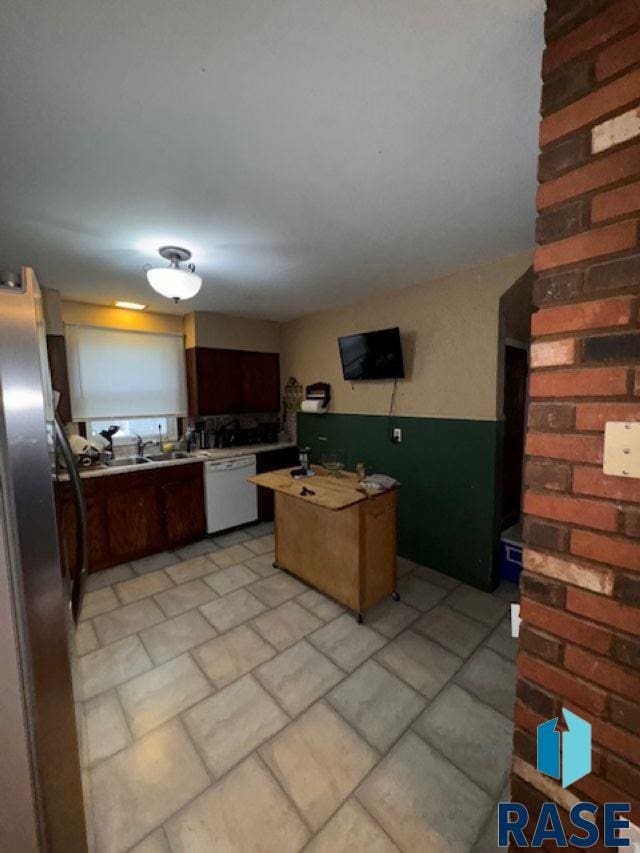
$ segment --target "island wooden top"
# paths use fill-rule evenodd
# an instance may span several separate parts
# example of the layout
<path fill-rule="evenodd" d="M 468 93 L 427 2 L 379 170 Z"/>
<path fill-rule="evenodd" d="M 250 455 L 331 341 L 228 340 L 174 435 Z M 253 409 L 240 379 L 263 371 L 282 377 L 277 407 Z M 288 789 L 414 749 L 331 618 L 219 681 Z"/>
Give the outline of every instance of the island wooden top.
<path fill-rule="evenodd" d="M 308 502 L 332 510 L 339 510 L 373 497 L 358 490 L 359 479 L 355 473 L 343 472 L 337 477 L 329 476 L 325 470 L 318 466 L 311 466 L 317 476 L 295 479 L 290 476 L 291 468 L 268 472 L 248 478 L 249 482 Z M 304 487 L 315 493 L 304 496 L 300 494 Z"/>

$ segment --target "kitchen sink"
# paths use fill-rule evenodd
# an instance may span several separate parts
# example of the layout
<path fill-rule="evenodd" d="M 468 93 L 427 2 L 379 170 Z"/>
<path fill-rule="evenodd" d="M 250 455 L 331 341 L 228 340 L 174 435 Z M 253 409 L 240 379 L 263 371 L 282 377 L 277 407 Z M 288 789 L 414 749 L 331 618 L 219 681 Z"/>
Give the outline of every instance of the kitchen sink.
<path fill-rule="evenodd" d="M 109 467 L 122 467 L 148 463 L 150 459 L 143 456 L 135 456 L 129 457 L 116 458 L 106 462 L 105 464 Z"/>
<path fill-rule="evenodd" d="M 165 461 L 175 459 L 187 458 L 188 454 L 183 451 L 171 451 L 169 452 L 163 452 L 152 454 L 146 454 L 144 459 L 153 462 Z"/>

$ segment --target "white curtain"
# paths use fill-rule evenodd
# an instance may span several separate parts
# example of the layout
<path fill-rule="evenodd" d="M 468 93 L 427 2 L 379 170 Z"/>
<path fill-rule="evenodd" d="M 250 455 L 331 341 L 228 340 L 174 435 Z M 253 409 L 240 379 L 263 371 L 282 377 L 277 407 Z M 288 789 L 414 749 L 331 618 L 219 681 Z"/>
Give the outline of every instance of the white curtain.
<path fill-rule="evenodd" d="M 65 328 L 72 413 L 73 420 L 142 416 L 185 415 L 187 411 L 184 344 L 182 336 L 122 330 L 67 324 Z"/>

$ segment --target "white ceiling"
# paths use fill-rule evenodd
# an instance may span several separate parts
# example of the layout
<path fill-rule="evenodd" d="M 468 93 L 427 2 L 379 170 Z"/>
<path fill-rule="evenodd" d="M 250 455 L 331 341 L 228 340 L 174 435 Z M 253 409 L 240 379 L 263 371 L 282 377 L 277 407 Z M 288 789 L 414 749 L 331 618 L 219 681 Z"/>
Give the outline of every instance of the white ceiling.
<path fill-rule="evenodd" d="M 543 0 L 99 0 L 9 0 L 3 6 L 0 39 L 0 269 L 34 265 L 43 284 L 71 298 L 99 302 L 131 298 L 171 312 L 172 304 L 149 289 L 141 265 L 156 261 L 155 248 L 166 242 L 189 246 L 205 283 L 199 296 L 175 310 L 212 310 L 278 319 L 420 281 L 444 272 L 532 247 Z"/>

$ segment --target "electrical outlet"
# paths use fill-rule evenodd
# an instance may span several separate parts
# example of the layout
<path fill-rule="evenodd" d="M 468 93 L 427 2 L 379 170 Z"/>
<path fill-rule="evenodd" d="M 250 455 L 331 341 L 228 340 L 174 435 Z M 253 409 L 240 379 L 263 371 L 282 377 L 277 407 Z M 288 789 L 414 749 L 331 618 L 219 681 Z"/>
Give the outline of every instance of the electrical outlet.
<path fill-rule="evenodd" d="M 394 443 L 401 443 L 402 441 L 402 429 L 400 428 L 394 428 L 392 434 L 392 439 Z"/>

